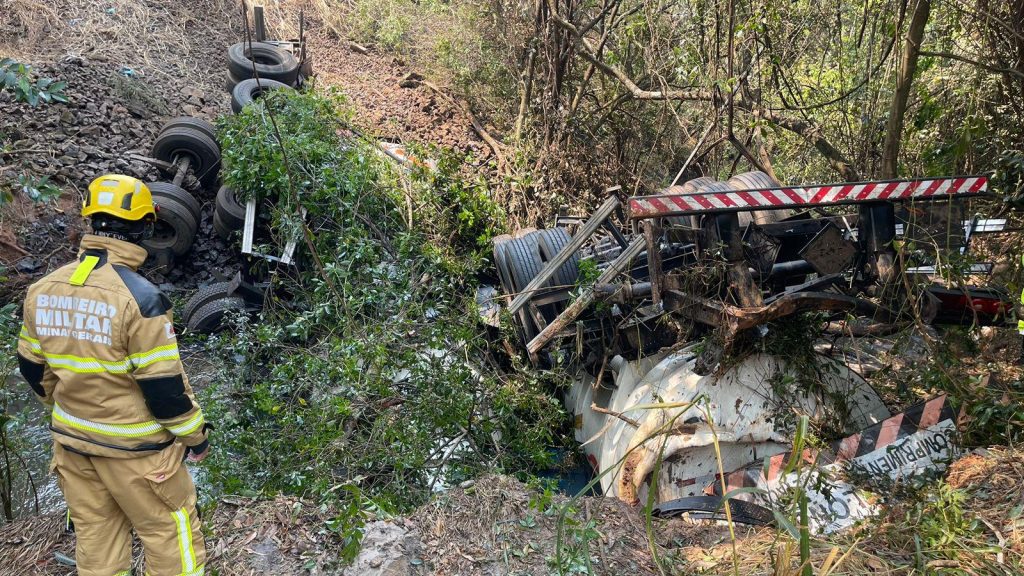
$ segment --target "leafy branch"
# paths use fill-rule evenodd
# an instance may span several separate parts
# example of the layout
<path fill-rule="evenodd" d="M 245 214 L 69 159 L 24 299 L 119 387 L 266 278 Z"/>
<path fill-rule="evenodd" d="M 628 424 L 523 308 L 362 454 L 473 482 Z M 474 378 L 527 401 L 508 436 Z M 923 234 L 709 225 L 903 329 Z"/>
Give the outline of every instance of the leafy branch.
<path fill-rule="evenodd" d="M 67 85 L 65 81 L 57 81 L 45 77 L 32 81 L 31 67 L 10 58 L 4 58 L 0 63 L 0 90 L 12 90 L 16 101 L 28 103 L 31 107 L 35 107 L 42 103 L 58 102 L 67 104 L 68 100 L 64 91 Z"/>

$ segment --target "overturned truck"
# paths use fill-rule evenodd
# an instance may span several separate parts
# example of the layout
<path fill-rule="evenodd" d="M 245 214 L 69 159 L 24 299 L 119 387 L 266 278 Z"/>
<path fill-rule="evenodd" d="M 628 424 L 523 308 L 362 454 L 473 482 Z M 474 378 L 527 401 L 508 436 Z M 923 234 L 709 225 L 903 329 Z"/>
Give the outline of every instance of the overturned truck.
<path fill-rule="evenodd" d="M 958 452 L 952 411 L 941 395 L 895 416 L 862 377 L 839 360 L 803 350 L 788 354 L 784 337 L 768 348 L 759 344 L 787 330 L 804 343 L 819 336 L 826 327 L 849 335 L 882 334 L 913 324 L 1003 324 L 1012 302 L 999 290 L 944 281 L 946 254 L 955 254 L 960 280 L 991 273 L 991 264 L 965 263 L 972 236 L 1001 231 L 1006 221 L 983 219 L 970 213 L 971 201 L 987 192 L 985 176 L 901 180 L 784 187 L 761 172 L 749 172 L 723 182 L 701 177 L 654 195 L 621 199 L 616 188 L 590 218 L 559 217 L 553 229 L 521 231 L 495 239 L 494 258 L 503 292 L 503 310 L 510 315 L 533 364 L 566 364 L 576 374 L 565 393 L 566 406 L 575 417 L 575 431 L 606 495 L 655 505 L 657 511 L 718 519 L 727 498 L 733 521 L 771 523 L 771 511 L 790 486 L 800 483 L 811 502 L 811 526 L 818 531 L 835 531 L 873 512 L 874 500 L 851 476 L 895 483 L 940 468 Z M 830 436 L 814 447 L 804 444 L 806 423 Z"/>

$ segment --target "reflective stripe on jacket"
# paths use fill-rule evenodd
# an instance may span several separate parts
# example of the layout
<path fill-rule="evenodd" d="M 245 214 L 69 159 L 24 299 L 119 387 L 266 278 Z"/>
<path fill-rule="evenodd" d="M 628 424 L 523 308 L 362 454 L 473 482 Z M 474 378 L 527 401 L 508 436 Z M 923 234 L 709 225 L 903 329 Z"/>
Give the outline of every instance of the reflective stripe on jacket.
<path fill-rule="evenodd" d="M 52 407 L 51 429 L 57 442 L 73 450 L 97 456 L 132 457 L 165 447 L 179 439 L 187 446 L 200 447 L 206 442 L 205 421 L 181 365 L 169 299 L 135 271 L 146 258 L 146 250 L 134 244 L 109 238 L 89 235 L 83 238 L 78 261 L 64 266 L 29 287 L 24 306 L 24 321 L 18 343 L 19 365 L 24 376 L 42 402 Z"/>

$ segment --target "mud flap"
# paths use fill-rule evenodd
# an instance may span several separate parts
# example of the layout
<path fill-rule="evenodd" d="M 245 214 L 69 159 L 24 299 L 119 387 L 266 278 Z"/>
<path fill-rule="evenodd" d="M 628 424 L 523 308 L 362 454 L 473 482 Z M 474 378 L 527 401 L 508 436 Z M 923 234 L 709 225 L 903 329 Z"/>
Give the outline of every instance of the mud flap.
<path fill-rule="evenodd" d="M 678 499 L 658 504 L 651 510 L 654 515 L 660 517 L 671 517 L 685 514 L 694 519 L 724 521 L 728 519 L 725 512 L 722 498 L 717 496 L 692 496 Z M 757 526 L 768 526 L 774 524 L 774 516 L 771 510 L 755 503 L 733 498 L 728 498 L 731 520 L 739 523 Z"/>

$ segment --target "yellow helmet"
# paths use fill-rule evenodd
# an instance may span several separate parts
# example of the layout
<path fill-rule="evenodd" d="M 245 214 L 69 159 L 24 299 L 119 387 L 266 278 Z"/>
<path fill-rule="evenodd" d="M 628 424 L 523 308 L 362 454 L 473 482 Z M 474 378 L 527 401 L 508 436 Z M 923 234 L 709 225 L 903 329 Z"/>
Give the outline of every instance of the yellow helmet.
<path fill-rule="evenodd" d="M 100 213 L 131 221 L 137 221 L 149 216 L 155 217 L 155 209 L 151 192 L 147 186 L 140 180 L 130 176 L 114 174 L 107 174 L 99 177 L 92 181 L 88 189 L 88 194 L 83 205 L 82 216 L 89 216 Z"/>

